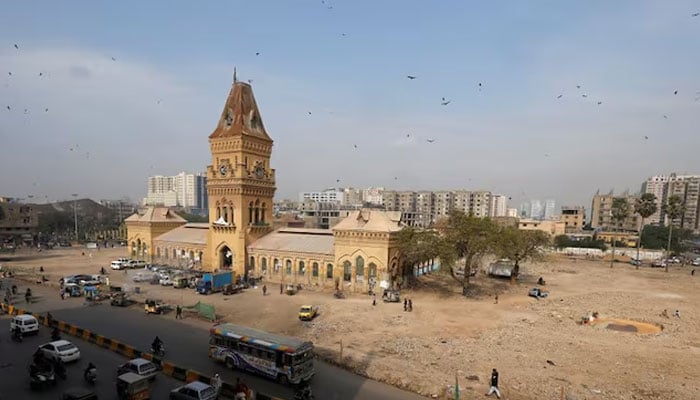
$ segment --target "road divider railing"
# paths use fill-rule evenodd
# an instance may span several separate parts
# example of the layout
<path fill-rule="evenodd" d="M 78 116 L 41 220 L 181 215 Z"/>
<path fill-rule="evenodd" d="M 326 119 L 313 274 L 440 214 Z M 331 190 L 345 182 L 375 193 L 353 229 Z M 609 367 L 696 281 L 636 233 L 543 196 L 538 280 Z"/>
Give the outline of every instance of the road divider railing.
<path fill-rule="evenodd" d="M 105 348 L 129 358 L 143 358 L 151 361 L 158 366 L 163 374 L 187 383 L 195 381 L 200 381 L 209 384 L 213 382 L 213 377 L 193 370 L 182 367 L 156 356 L 149 352 L 143 351 L 125 343 L 104 336 L 83 328 L 52 318 L 50 314 L 43 315 L 26 310 L 10 304 L 0 303 L 0 309 L 11 315 L 29 314 L 37 318 L 40 324 L 50 327 L 56 327 L 62 332 L 94 344 L 100 347 Z M 220 395 L 226 398 L 235 398 L 235 385 L 222 381 Z M 259 400 L 285 400 L 280 398 L 266 395 L 262 393 L 256 393 L 254 399 Z"/>

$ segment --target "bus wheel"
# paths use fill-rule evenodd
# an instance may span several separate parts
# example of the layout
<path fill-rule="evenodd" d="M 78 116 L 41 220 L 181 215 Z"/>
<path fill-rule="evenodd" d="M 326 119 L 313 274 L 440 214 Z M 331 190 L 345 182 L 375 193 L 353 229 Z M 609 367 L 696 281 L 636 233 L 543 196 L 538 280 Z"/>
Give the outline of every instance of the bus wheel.
<path fill-rule="evenodd" d="M 284 374 L 279 374 L 277 378 L 277 380 L 280 384 L 285 385 L 289 384 L 287 376 Z"/>
<path fill-rule="evenodd" d="M 237 367 L 237 366 L 233 358 L 231 357 L 227 357 L 226 360 L 225 365 L 226 363 L 227 368 L 232 369 L 236 369 Z"/>

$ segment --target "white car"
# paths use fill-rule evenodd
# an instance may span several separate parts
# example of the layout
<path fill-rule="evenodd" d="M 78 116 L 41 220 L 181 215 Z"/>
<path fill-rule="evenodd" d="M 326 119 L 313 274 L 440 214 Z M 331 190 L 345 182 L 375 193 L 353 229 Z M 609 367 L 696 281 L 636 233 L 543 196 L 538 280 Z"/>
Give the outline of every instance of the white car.
<path fill-rule="evenodd" d="M 80 359 L 80 350 L 73 344 L 66 340 L 58 340 L 39 346 L 46 358 L 54 360 L 60 359 L 64 362 L 71 362 Z"/>
<path fill-rule="evenodd" d="M 159 284 L 163 286 L 170 286 L 174 284 L 170 276 L 166 275 L 159 280 Z"/>
<path fill-rule="evenodd" d="M 152 362 L 142 358 L 137 358 L 131 360 L 126 363 L 119 366 L 117 372 L 118 376 L 126 373 L 131 372 L 141 376 L 146 377 L 150 380 L 154 380 L 158 372 L 158 367 Z"/>
<path fill-rule="evenodd" d="M 112 261 L 110 266 L 112 270 L 118 270 L 122 269 L 123 263 L 120 261 Z"/>
<path fill-rule="evenodd" d="M 12 318 L 10 322 L 10 326 L 11 332 L 17 327 L 19 327 L 23 335 L 30 334 L 37 334 L 39 329 L 39 325 L 37 320 L 34 316 L 26 314 L 18 315 Z"/>
<path fill-rule="evenodd" d="M 215 400 L 217 397 L 216 389 L 212 386 L 199 381 L 194 381 L 185 385 L 172 390 L 170 394 L 169 398 L 175 400 Z"/>
<path fill-rule="evenodd" d="M 691 266 L 700 266 L 700 258 L 697 258 L 693 260 L 691 264 L 693 265 Z"/>

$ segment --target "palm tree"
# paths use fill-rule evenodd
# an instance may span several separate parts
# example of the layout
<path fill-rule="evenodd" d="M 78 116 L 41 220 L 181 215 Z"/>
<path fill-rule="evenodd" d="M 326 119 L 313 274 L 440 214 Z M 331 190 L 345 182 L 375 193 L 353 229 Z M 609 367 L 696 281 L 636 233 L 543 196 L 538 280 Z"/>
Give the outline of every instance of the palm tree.
<path fill-rule="evenodd" d="M 683 199 L 678 195 L 673 195 L 668 198 L 667 202 L 662 208 L 666 214 L 669 222 L 669 229 L 667 251 L 667 260 L 671 253 L 671 242 L 673 225 L 673 221 L 679 218 L 684 214 L 685 208 L 683 203 Z M 666 262 L 665 272 L 668 272 L 668 260 Z"/>
<path fill-rule="evenodd" d="M 636 268 L 639 269 L 640 259 L 640 255 L 641 241 L 642 235 L 644 228 L 644 220 L 652 215 L 657 211 L 658 207 L 656 201 L 656 196 L 651 193 L 644 193 L 638 198 L 636 200 L 634 207 L 634 212 L 641 217 L 641 221 L 638 238 L 637 249 L 636 264 Z"/>
<path fill-rule="evenodd" d="M 611 217 L 615 227 L 619 227 L 622 223 L 624 221 L 628 218 L 630 213 L 629 204 L 626 198 L 619 197 L 613 199 L 611 210 Z M 615 235 L 613 235 L 612 242 L 613 245 L 612 250 L 612 256 L 611 261 L 610 268 L 613 268 L 615 257 L 615 250 L 616 240 Z"/>

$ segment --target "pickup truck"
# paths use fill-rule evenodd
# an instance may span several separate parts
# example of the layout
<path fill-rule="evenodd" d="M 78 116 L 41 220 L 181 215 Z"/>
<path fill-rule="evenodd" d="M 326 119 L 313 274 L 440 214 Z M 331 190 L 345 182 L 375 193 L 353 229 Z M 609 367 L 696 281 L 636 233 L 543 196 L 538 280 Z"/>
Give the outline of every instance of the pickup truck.
<path fill-rule="evenodd" d="M 528 295 L 528 296 L 538 298 L 544 298 L 548 296 L 548 292 L 547 291 L 543 291 L 538 288 L 533 288 L 529 290 Z"/>
<path fill-rule="evenodd" d="M 298 316 L 300 320 L 304 321 L 308 321 L 312 320 L 317 316 L 318 312 L 318 307 L 310 305 L 303 305 L 300 309 L 299 314 Z"/>

